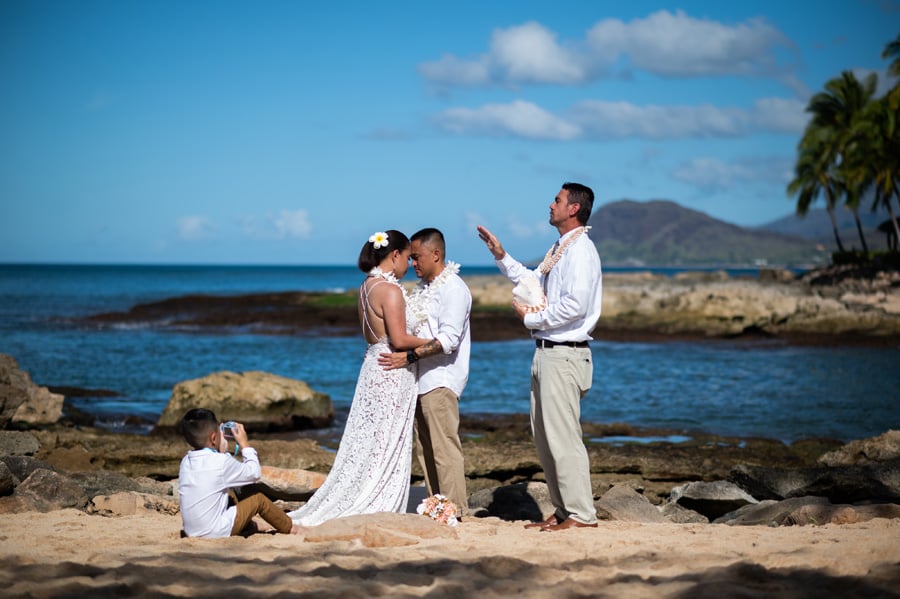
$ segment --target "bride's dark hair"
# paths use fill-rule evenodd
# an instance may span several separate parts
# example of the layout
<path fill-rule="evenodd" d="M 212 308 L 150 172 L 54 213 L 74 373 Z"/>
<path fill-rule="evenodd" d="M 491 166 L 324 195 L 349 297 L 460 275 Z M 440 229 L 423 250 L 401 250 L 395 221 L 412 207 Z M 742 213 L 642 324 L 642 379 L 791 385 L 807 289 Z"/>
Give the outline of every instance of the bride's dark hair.
<path fill-rule="evenodd" d="M 387 245 L 376 249 L 373 242 L 367 241 L 363 246 L 360 252 L 358 260 L 358 267 L 362 272 L 367 273 L 374 267 L 379 265 L 385 257 L 395 250 L 403 251 L 409 247 L 409 240 L 402 232 L 395 230 L 388 230 L 384 232 L 387 238 Z"/>

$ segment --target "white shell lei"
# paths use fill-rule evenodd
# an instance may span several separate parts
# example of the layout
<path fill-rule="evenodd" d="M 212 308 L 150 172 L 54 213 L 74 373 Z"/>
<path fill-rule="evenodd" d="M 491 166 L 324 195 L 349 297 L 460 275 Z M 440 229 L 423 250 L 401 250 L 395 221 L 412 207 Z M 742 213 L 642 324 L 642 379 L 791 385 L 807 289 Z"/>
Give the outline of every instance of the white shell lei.
<path fill-rule="evenodd" d="M 591 227 L 587 226 L 583 226 L 573 232 L 557 249 L 555 253 L 551 246 L 537 270 L 546 276 L 549 273 L 562 257 L 566 249 L 583 234 L 588 231 Z"/>
<path fill-rule="evenodd" d="M 428 309 L 431 299 L 434 294 L 446 281 L 450 276 L 459 273 L 460 265 L 452 261 L 447 261 L 443 270 L 434 280 L 427 284 L 421 281 L 415 286 L 412 293 L 407 300 L 408 312 L 412 317 L 410 330 L 418 331 L 422 325 L 426 324 L 428 317 Z"/>

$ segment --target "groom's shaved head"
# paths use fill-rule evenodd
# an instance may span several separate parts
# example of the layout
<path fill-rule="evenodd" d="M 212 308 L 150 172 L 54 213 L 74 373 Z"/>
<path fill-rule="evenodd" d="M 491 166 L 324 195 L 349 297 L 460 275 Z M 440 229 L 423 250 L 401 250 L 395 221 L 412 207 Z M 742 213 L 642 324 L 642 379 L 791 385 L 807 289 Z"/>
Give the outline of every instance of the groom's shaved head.
<path fill-rule="evenodd" d="M 411 238 L 411 242 L 415 242 L 417 241 L 422 245 L 438 250 L 442 261 L 446 253 L 445 244 L 445 240 L 441 231 L 435 228 L 424 228 L 414 234 Z"/>

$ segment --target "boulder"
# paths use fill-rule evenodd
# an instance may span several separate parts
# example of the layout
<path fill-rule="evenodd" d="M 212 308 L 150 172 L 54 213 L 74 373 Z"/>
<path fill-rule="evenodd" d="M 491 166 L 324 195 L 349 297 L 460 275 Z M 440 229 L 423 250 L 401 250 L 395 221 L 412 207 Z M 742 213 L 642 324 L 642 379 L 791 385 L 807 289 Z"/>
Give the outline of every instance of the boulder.
<path fill-rule="evenodd" d="M 29 477 L 33 472 L 39 469 L 52 470 L 56 468 L 45 462 L 29 456 L 1 456 L 0 462 L 4 463 L 13 475 L 18 481 L 22 481 Z"/>
<path fill-rule="evenodd" d="M 674 502 L 668 502 L 660 507 L 660 511 L 668 521 L 678 524 L 705 524 L 709 523 L 709 519 L 696 511 L 688 509 Z"/>
<path fill-rule="evenodd" d="M 479 490 L 468 497 L 468 513 L 476 517 L 494 516 L 501 519 L 511 521 L 523 520 L 540 521 L 550 516 L 554 511 L 549 495 L 549 490 L 545 482 L 528 482 Z"/>
<path fill-rule="evenodd" d="M 733 483 L 726 481 L 716 481 L 714 482 L 693 482 L 672 489 L 670 500 L 703 515 L 712 520 L 735 510 L 745 505 L 758 503 L 758 500 L 748 494 Z"/>
<path fill-rule="evenodd" d="M 157 429 L 176 429 L 183 415 L 192 408 L 204 408 L 212 410 L 220 420 L 233 420 L 243 423 L 248 431 L 265 431 L 288 430 L 329 426 L 334 417 L 334 409 L 328 394 L 313 391 L 306 382 L 257 371 L 238 373 L 223 371 L 200 378 L 179 383 L 174 387 L 171 397 L 157 424 Z"/>
<path fill-rule="evenodd" d="M 28 432 L 20 431 L 0 431 L 0 456 L 18 455 L 29 456 L 36 454 L 40 449 L 40 443 L 34 435 Z"/>
<path fill-rule="evenodd" d="M 6 354 L 0 354 L 0 428 L 6 428 L 11 424 L 49 424 L 57 422 L 61 418 L 64 396 L 52 393 L 46 388 L 34 384 L 27 373 L 21 370 L 14 358 Z"/>
<path fill-rule="evenodd" d="M 861 465 L 891 461 L 900 458 L 900 430 L 890 430 L 885 433 L 876 437 L 852 441 L 839 448 L 822 455 L 817 461 L 820 465 L 833 467 L 838 466 Z"/>
<path fill-rule="evenodd" d="M 260 492 L 272 499 L 288 501 L 304 501 L 309 499 L 312 495 L 325 481 L 327 475 L 317 472 L 298 469 L 290 469 L 267 466 L 261 466 L 261 478 L 259 482 L 240 488 L 240 494 L 245 495 Z"/>
<path fill-rule="evenodd" d="M 626 485 L 613 485 L 596 503 L 598 518 L 606 520 L 613 520 L 630 522 L 653 523 L 670 522 L 647 498 Z"/>
<path fill-rule="evenodd" d="M 865 500 L 880 501 L 900 501 L 900 458 L 886 462 L 854 466 L 787 469 L 783 468 L 737 466 L 732 470 L 730 479 L 756 497 L 763 499 L 779 499 L 813 495 L 827 498 L 834 503 L 852 503 Z"/>
<path fill-rule="evenodd" d="M 87 509 L 88 513 L 96 514 L 109 517 L 128 516 L 145 513 L 154 512 L 170 515 L 175 515 L 179 513 L 179 504 L 177 500 L 171 497 L 129 491 L 117 493 L 110 495 L 99 495 L 93 498 Z"/>
<path fill-rule="evenodd" d="M 763 525 L 768 526 L 845 524 L 861 522 L 877 518 L 900 518 L 900 504 L 870 504 L 864 505 L 832 504 L 827 498 L 810 496 L 787 499 L 782 501 L 767 500 L 740 508 L 715 520 L 715 524 L 742 525 Z"/>
<path fill-rule="evenodd" d="M 6 496 L 12 494 L 18 482 L 10 470 L 4 462 L 0 462 L 0 496 Z"/>
<path fill-rule="evenodd" d="M 68 472 L 67 476 L 82 488 L 88 497 L 93 497 L 99 495 L 109 495 L 126 492 L 132 492 L 164 496 L 173 496 L 173 487 L 171 483 L 157 481 L 147 478 L 132 478 L 116 472 L 101 470 L 100 471 Z"/>
<path fill-rule="evenodd" d="M 355 542 L 367 547 L 399 547 L 417 544 L 423 539 L 455 539 L 459 536 L 454 528 L 417 514 L 379 513 L 375 514 L 360 515 L 334 519 L 309 529 L 305 535 L 305 542 L 322 542 L 345 541 Z"/>
<path fill-rule="evenodd" d="M 49 470 L 37 469 L 17 486 L 13 496 L 0 500 L 0 513 L 9 513 L 11 506 L 13 511 L 36 511 L 45 512 L 68 508 L 82 509 L 87 505 L 88 497 L 82 488 L 68 476 Z"/>

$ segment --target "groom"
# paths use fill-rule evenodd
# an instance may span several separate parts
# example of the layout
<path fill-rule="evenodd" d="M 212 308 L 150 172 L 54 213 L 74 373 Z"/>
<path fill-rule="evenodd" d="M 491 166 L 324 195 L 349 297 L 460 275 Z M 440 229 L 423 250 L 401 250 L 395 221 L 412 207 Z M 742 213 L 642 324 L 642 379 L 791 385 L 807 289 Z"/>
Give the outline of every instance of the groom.
<path fill-rule="evenodd" d="M 417 316 L 420 324 L 415 334 L 430 341 L 414 350 L 381 354 L 378 363 L 387 369 L 399 368 L 420 360 L 418 372 L 418 398 L 415 419 L 417 455 L 424 471 L 428 495 L 441 494 L 449 498 L 463 515 L 467 506 L 467 497 L 463 456 L 459 434 L 459 400 L 468 379 L 471 340 L 469 324 L 472 300 L 468 287 L 458 275 L 459 265 L 445 259 L 445 242 L 443 234 L 436 228 L 425 228 L 411 236 L 411 261 L 420 281 L 408 298 L 408 311 Z"/>

